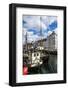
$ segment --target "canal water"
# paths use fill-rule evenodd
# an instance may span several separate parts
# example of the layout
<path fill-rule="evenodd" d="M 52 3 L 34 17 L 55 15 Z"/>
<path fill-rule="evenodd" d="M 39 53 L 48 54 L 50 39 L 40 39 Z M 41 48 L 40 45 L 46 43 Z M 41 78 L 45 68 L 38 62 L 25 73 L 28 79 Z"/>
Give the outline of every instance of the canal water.
<path fill-rule="evenodd" d="M 48 64 L 49 70 L 53 73 L 57 73 L 57 55 L 50 55 L 49 58 Z"/>
<path fill-rule="evenodd" d="M 44 63 L 40 66 L 32 68 L 29 68 L 29 74 L 46 74 L 53 73 L 57 73 L 57 55 L 55 55 L 51 54 L 50 56 L 49 54 L 48 63 Z"/>

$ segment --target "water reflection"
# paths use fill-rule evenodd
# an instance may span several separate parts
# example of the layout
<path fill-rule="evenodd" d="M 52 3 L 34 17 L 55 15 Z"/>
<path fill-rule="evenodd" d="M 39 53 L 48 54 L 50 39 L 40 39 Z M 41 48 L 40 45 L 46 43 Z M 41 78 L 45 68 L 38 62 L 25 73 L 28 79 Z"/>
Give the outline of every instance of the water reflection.
<path fill-rule="evenodd" d="M 38 66 L 31 68 L 28 69 L 29 73 L 27 74 L 46 74 L 53 73 L 57 73 L 57 55 L 51 55 L 53 54 L 49 55 L 48 62 L 47 63 L 43 63 L 41 66 Z"/>

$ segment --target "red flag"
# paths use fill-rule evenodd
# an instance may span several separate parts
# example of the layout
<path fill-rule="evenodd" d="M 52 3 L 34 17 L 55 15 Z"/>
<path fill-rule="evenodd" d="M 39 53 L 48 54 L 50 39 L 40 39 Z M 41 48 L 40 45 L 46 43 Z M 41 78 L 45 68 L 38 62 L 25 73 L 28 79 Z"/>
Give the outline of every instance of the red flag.
<path fill-rule="evenodd" d="M 27 75 L 28 73 L 28 67 L 25 66 L 23 69 L 23 75 Z"/>

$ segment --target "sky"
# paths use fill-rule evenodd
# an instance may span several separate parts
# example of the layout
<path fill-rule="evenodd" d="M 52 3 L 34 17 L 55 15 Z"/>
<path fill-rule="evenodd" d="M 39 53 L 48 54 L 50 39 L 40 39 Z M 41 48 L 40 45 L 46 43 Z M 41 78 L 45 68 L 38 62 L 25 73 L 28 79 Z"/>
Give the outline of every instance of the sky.
<path fill-rule="evenodd" d="M 30 43 L 41 39 L 41 36 L 43 38 L 47 38 L 47 36 L 49 36 L 54 30 L 57 34 L 57 25 L 58 27 L 57 22 L 57 17 L 55 16 L 48 16 L 44 15 L 46 16 L 42 16 L 28 15 L 24 15 L 23 18 L 22 22 L 23 30 L 23 41 L 25 44 L 25 37 L 27 32 L 27 42 L 29 42 Z M 42 34 L 39 33 L 42 32 Z"/>

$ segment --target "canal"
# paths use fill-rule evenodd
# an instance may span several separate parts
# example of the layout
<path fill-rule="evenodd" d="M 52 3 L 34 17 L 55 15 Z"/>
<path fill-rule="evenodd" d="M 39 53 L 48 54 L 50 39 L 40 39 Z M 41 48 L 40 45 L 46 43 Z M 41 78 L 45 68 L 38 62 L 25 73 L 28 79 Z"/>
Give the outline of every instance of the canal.
<path fill-rule="evenodd" d="M 46 74 L 53 73 L 57 73 L 57 55 L 55 55 L 51 54 L 50 56 L 49 54 L 48 63 L 44 63 L 40 66 L 35 67 L 31 68 L 29 68 L 29 73 L 27 74 Z"/>

